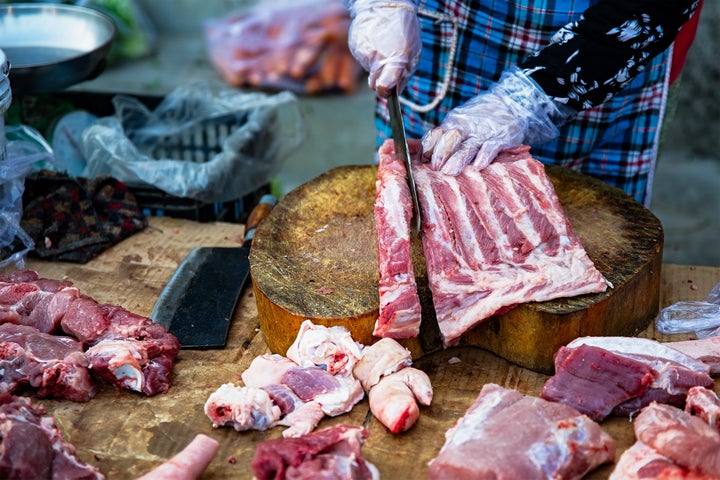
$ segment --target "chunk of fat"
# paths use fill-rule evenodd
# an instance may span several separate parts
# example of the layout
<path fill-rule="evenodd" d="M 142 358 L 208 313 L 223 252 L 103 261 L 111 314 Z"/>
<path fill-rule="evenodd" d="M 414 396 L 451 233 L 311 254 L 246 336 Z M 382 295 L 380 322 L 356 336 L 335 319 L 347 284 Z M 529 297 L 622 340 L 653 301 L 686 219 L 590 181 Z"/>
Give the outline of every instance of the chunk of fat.
<path fill-rule="evenodd" d="M 309 320 L 305 320 L 301 325 L 295 340 L 287 350 L 286 357 L 303 367 L 316 366 L 321 367 L 331 374 L 347 375 L 351 373 L 353 368 L 362 355 L 362 345 L 355 341 L 348 330 L 344 327 L 340 326 L 327 327 L 322 325 L 315 325 Z"/>
<path fill-rule="evenodd" d="M 360 380 L 366 393 L 379 382 L 382 377 L 392 374 L 412 364 L 411 352 L 395 340 L 391 338 L 384 338 L 363 349 L 362 356 L 353 369 L 353 374 Z"/>
<path fill-rule="evenodd" d="M 282 383 L 282 376 L 290 369 L 298 366 L 296 362 L 278 354 L 264 354 L 254 358 L 250 365 L 241 375 L 243 381 L 245 386 L 258 388 L 269 385 L 273 385 Z"/>
<path fill-rule="evenodd" d="M 231 383 L 227 383 L 222 385 L 208 397 L 204 406 L 204 411 L 215 428 L 222 426 L 231 426 L 238 431 L 244 431 L 252 429 L 259 430 L 265 430 L 276 425 L 281 416 L 281 409 L 273 403 L 268 393 L 262 389 L 250 387 L 240 387 Z"/>

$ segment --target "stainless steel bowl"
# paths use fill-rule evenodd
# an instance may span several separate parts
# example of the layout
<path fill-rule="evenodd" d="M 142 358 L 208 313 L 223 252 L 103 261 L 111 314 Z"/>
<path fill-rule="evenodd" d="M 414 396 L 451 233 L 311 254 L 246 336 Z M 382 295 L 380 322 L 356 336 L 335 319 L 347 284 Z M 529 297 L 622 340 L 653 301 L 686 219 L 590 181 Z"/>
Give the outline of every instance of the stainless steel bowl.
<path fill-rule="evenodd" d="M 53 92 L 64 89 L 77 83 L 94 78 L 101 73 L 105 66 L 105 60 L 116 34 L 116 26 L 110 17 L 94 9 L 78 6 L 47 3 L 13 3 L 0 6 L 0 46 L 10 63 L 10 82 L 13 94 Z"/>

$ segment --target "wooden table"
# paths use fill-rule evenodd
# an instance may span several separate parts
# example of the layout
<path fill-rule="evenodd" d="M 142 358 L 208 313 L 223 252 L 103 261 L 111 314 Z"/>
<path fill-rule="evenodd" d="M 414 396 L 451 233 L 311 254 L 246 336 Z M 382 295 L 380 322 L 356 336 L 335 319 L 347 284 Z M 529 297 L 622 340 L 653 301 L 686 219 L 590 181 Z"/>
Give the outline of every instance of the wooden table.
<path fill-rule="evenodd" d="M 226 348 L 218 350 L 184 350 L 180 352 L 174 370 L 174 384 L 167 394 L 150 397 L 106 387 L 91 401 L 84 403 L 33 398 L 54 417 L 66 440 L 74 444 L 83 460 L 98 466 L 109 479 L 131 479 L 143 474 L 181 449 L 198 433 L 206 433 L 220 441 L 221 447 L 202 479 L 252 479 L 249 467 L 256 445 L 263 440 L 280 437 L 284 426 L 265 432 L 237 432 L 231 428 L 214 429 L 202 409 L 209 395 L 225 382 L 239 382 L 239 376 L 254 357 L 267 351 L 265 340 L 259 326 L 255 301 L 248 284 L 237 307 Z M 365 457 L 379 468 L 382 478 L 426 478 L 426 463 L 436 455 L 444 441 L 444 434 L 466 410 L 485 383 L 492 382 L 537 396 L 548 377 L 512 364 L 478 348 L 464 347 L 438 352 L 417 360 L 414 365 L 428 372 L 435 390 L 433 406 L 422 409 L 419 421 L 409 432 L 396 436 L 389 433 L 369 412 L 367 400 L 363 400 L 348 414 L 323 420 L 319 427 L 340 423 L 363 424 L 371 433 L 363 449 Z M 195 246 L 238 246 L 242 243 L 243 225 L 217 223 L 205 224 L 154 216 L 148 228 L 103 253 L 85 265 L 29 260 L 26 266 L 49 278 L 69 279 L 84 292 L 100 302 L 115 304 L 142 315 L 149 315 L 161 290 L 184 257 Z M 702 299 L 720 278 L 720 268 L 671 265 L 663 265 L 660 298 L 661 308 L 680 300 Z M 627 418 L 611 418 L 602 423 L 603 428 L 615 438 L 620 453 L 634 442 L 632 426 Z M 657 334 L 651 324 L 642 336 L 666 341 L 672 338 Z M 606 478 L 612 469 L 610 465 L 591 473 L 587 478 Z M 673 340 L 686 340 L 690 335 L 674 336 Z M 460 363 L 448 363 L 451 357 L 460 358 Z"/>

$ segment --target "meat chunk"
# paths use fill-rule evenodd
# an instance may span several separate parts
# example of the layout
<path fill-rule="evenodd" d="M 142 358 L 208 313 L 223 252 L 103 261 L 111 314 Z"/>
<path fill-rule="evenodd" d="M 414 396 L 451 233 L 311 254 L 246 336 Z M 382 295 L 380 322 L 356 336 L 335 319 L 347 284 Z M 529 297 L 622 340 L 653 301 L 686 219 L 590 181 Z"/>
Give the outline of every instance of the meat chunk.
<path fill-rule="evenodd" d="M 581 337 L 561 348 L 555 355 L 555 373 L 544 385 L 540 396 L 545 399 L 564 403 L 599 421 L 610 415 L 633 415 L 653 401 L 682 406 L 689 389 L 694 386 L 713 386 L 707 365 L 665 345 L 649 339 L 629 337 Z"/>
<path fill-rule="evenodd" d="M 53 418 L 45 416 L 45 408 L 34 404 L 26 397 L 18 397 L 0 393 L 0 478 L 65 479 L 104 479 L 104 475 L 97 468 L 86 463 L 77 456 L 75 447 L 62 439 L 62 433 L 57 427 Z"/>
<path fill-rule="evenodd" d="M 139 478 L 138 480 L 194 480 L 200 477 L 211 461 L 219 449 L 219 442 L 209 436 L 202 434 L 197 434 L 187 446 L 167 461 Z"/>
<path fill-rule="evenodd" d="M 634 421 L 634 427 L 636 438 L 663 456 L 667 457 L 675 464 L 688 469 L 693 474 L 716 478 L 720 477 L 720 436 L 717 431 L 700 418 L 693 416 L 681 409 L 669 405 L 653 403 L 643 409 Z"/>
<path fill-rule="evenodd" d="M 433 391 L 429 377 L 422 371 L 411 367 L 407 367 L 384 377 L 368 392 L 370 408 L 376 418 L 394 434 L 409 430 L 416 422 L 420 413 L 418 403 L 427 407 L 432 403 Z"/>
<path fill-rule="evenodd" d="M 361 345 L 354 341 L 346 328 L 317 326 L 306 320 L 302 325 L 297 337 L 288 351 L 290 358 L 275 354 L 267 354 L 256 357 L 241 375 L 245 386 L 235 386 L 229 383 L 222 386 L 207 399 L 205 406 L 205 412 L 215 426 L 232 426 L 239 431 L 252 429 L 263 430 L 279 425 L 289 426 L 282 434 L 286 437 L 296 437 L 311 432 L 325 415 L 336 416 L 350 411 L 365 395 L 360 383 L 352 374 L 352 370 L 361 355 Z"/>
<path fill-rule="evenodd" d="M 391 141 L 380 146 L 376 186 L 376 197 L 374 205 L 375 228 L 377 237 L 379 277 L 378 289 L 379 295 L 379 314 L 374 327 L 373 335 L 379 337 L 402 338 L 417 337 L 421 322 L 421 306 L 417 291 L 417 287 L 412 259 L 411 238 L 412 201 L 407 180 L 407 172 L 403 161 L 395 156 L 393 145 Z"/>
<path fill-rule="evenodd" d="M 372 345 L 364 348 L 362 357 L 355 366 L 353 373 L 360 381 L 369 398 L 369 406 L 375 417 L 393 433 L 397 434 L 412 427 L 417 420 L 420 412 L 418 404 L 428 406 L 432 403 L 433 391 L 429 377 L 423 371 L 410 367 L 412 363 L 410 351 L 391 338 L 383 338 Z"/>
<path fill-rule="evenodd" d="M 714 391 L 701 387 L 693 387 L 689 389 L 686 399 L 685 411 L 703 420 L 720 433 L 720 399 Z"/>
<path fill-rule="evenodd" d="M 316 431 L 300 437 L 264 441 L 257 446 L 251 465 L 256 480 L 282 480 L 294 478 L 343 478 L 359 480 L 379 480 L 379 474 L 376 468 L 362 456 L 361 448 L 369 434 L 365 428 L 341 424 Z"/>
<path fill-rule="evenodd" d="M 0 325 L 0 393 L 11 393 L 23 386 L 29 386 L 36 390 L 37 395 L 41 398 L 49 397 L 66 399 L 78 402 L 86 402 L 95 396 L 98 390 L 90 374 L 89 363 L 83 354 L 82 347 L 78 341 L 66 336 L 57 336 L 42 332 L 33 327 L 8 323 Z"/>
<path fill-rule="evenodd" d="M 490 317 L 522 303 L 547 300 L 605 291 L 609 284 L 596 268 L 569 224 L 552 185 L 541 163 L 530 156 L 529 147 L 520 146 L 500 153 L 495 161 L 482 171 L 467 169 L 457 176 L 448 176 L 434 170 L 427 164 L 414 164 L 414 172 L 423 218 L 422 238 L 427 267 L 429 285 L 443 342 L 447 346 L 456 343 L 464 332 Z"/>
<path fill-rule="evenodd" d="M 608 480 L 635 480 L 672 479 L 695 480 L 707 479 L 705 476 L 691 473 L 687 468 L 677 465 L 670 459 L 662 455 L 650 447 L 641 442 L 636 442 L 622 454 Z"/>
<path fill-rule="evenodd" d="M 521 478 L 526 479 L 542 479 L 551 478 L 578 479 L 601 464 L 613 461 L 615 453 L 615 442 L 599 425 L 573 408 L 562 404 L 524 395 L 516 391 L 493 384 L 486 384 L 473 404 L 461 419 L 446 434 L 446 440 L 438 455 L 429 464 L 429 479 Z"/>

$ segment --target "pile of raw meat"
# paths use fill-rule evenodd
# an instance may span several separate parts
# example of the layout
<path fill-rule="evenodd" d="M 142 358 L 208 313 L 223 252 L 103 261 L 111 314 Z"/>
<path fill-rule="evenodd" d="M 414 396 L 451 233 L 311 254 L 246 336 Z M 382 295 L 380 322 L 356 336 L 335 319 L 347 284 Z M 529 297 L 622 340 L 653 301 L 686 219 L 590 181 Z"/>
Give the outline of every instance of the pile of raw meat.
<path fill-rule="evenodd" d="M 62 439 L 62 434 L 57 427 L 53 418 L 45 416 L 45 408 L 34 404 L 27 398 L 0 393 L 0 479 L 71 479 L 100 480 L 105 476 L 96 468 L 83 462 L 77 455 L 74 447 Z"/>
<path fill-rule="evenodd" d="M 171 385 L 171 377 L 174 361 L 180 349 L 179 341 L 161 325 L 153 323 L 150 319 L 130 312 L 119 306 L 99 303 L 81 292 L 68 281 L 40 278 L 37 272 L 29 270 L 19 270 L 0 276 L 0 393 L 12 393 L 24 388 L 33 389 L 40 398 L 50 397 L 85 402 L 95 396 L 101 383 L 105 383 L 117 388 L 153 395 L 166 392 Z"/>
<path fill-rule="evenodd" d="M 296 339 L 287 352 L 287 357 L 276 354 L 266 354 L 256 357 L 241 375 L 244 385 L 224 384 L 211 394 L 205 403 L 204 410 L 214 427 L 231 426 L 238 431 L 268 429 L 278 425 L 288 426 L 283 432 L 283 437 L 300 437 L 313 431 L 323 417 L 348 413 L 367 393 L 371 411 L 392 433 L 407 431 L 417 421 L 420 411 L 418 405 L 430 405 L 433 393 L 428 376 L 423 372 L 412 367 L 410 352 L 392 339 L 383 339 L 370 346 L 365 346 L 353 340 L 348 330 L 343 326 L 327 327 L 306 320 L 301 326 Z"/>
<path fill-rule="evenodd" d="M 421 235 L 429 283 L 441 336 L 445 346 L 456 344 L 464 333 L 486 319 L 522 303 L 547 300 L 606 291 L 608 283 L 589 258 L 566 218 L 553 187 L 541 163 L 530 156 L 529 147 L 520 146 L 500 153 L 494 162 L 481 171 L 466 169 L 455 177 L 434 170 L 426 163 L 413 163 L 413 171 L 421 208 L 422 226 Z M 411 199 L 404 164 L 395 155 L 392 139 L 380 147 L 376 191 L 375 215 L 378 244 L 380 311 L 373 335 L 382 337 L 403 338 L 417 336 L 421 319 L 419 304 L 410 255 L 410 233 Z M 421 148 L 419 142 L 410 140 L 410 154 L 416 158 Z"/>

